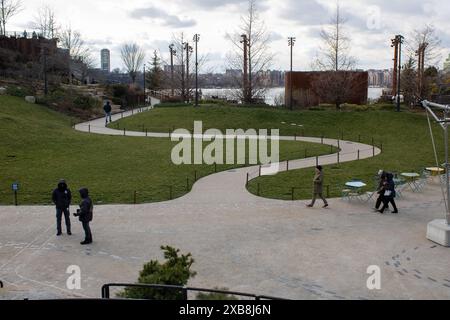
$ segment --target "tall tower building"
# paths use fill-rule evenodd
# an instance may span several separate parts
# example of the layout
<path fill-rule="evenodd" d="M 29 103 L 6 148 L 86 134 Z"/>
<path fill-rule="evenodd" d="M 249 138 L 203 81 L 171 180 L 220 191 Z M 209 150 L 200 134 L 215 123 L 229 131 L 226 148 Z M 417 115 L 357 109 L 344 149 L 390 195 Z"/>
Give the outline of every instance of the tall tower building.
<path fill-rule="evenodd" d="M 448 73 L 450 73 L 450 53 L 449 56 L 444 63 L 444 71 Z"/>
<path fill-rule="evenodd" d="M 102 71 L 108 72 L 109 74 L 110 70 L 110 50 L 106 49 L 102 49 L 104 50 L 101 50 L 101 67 Z"/>

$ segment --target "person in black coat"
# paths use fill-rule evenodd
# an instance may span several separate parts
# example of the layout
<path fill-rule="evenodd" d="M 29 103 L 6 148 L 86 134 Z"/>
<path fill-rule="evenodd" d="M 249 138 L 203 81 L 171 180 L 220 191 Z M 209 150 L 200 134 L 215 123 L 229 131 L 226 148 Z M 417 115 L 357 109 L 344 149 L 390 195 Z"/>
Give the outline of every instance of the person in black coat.
<path fill-rule="evenodd" d="M 395 199 L 396 195 L 395 188 L 394 178 L 393 174 L 388 173 L 386 176 L 386 181 L 383 188 L 384 192 L 383 201 L 383 206 L 381 210 L 379 211 L 382 215 L 387 208 L 388 208 L 390 202 L 394 210 L 392 213 L 397 214 L 398 210 L 394 199 Z"/>
<path fill-rule="evenodd" d="M 52 200 L 56 207 L 57 229 L 57 236 L 62 236 L 62 229 L 61 225 L 62 219 L 62 215 L 64 214 L 65 221 L 67 233 L 69 235 L 71 235 L 71 226 L 69 209 L 71 202 L 71 192 L 67 185 L 66 180 L 60 180 L 57 187 L 52 194 Z"/>
<path fill-rule="evenodd" d="M 112 107 L 109 101 L 108 100 L 104 106 L 104 110 L 106 119 L 105 125 L 109 124 L 108 123 L 108 118 L 110 123 L 111 122 L 112 122 L 111 114 L 112 110 Z"/>
<path fill-rule="evenodd" d="M 89 223 L 93 220 L 93 202 L 89 196 L 89 192 L 87 188 L 83 188 L 79 190 L 79 192 L 82 200 L 80 204 L 80 208 L 75 215 L 79 217 L 79 221 L 83 223 L 82 224 L 85 234 L 85 240 L 80 245 L 85 245 L 93 243 L 92 235 Z"/>
<path fill-rule="evenodd" d="M 384 189 L 384 185 L 386 181 L 387 175 L 388 173 L 384 171 L 380 171 L 379 174 L 379 184 L 377 190 L 378 198 L 377 198 L 374 210 L 377 212 L 380 210 L 381 205 L 384 201 L 384 195 L 385 191 Z"/>

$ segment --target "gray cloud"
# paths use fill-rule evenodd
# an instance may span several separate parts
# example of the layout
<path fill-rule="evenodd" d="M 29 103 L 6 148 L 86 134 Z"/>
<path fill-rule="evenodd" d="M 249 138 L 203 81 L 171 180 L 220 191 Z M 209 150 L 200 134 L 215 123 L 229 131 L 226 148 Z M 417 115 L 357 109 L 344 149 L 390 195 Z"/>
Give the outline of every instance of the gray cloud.
<path fill-rule="evenodd" d="M 270 42 L 273 42 L 281 40 L 285 38 L 285 37 L 280 34 L 280 33 L 273 31 L 272 32 L 271 31 L 269 35 L 270 39 Z M 286 38 L 287 40 L 287 37 Z"/>
<path fill-rule="evenodd" d="M 170 14 L 164 10 L 154 7 L 148 7 L 144 8 L 139 8 L 134 10 L 130 12 L 130 17 L 136 19 L 143 19 L 148 18 L 160 21 L 164 26 L 178 28 L 183 28 L 195 26 L 198 23 L 193 19 L 180 19 L 178 16 Z"/>
<path fill-rule="evenodd" d="M 329 13 L 327 9 L 315 0 L 304 0 L 300 1 L 294 0 L 288 0 L 283 7 L 279 9 L 279 16 L 282 18 L 293 21 L 300 25 L 319 25 L 325 21 L 323 20 L 328 18 Z"/>
<path fill-rule="evenodd" d="M 193 6 L 197 8 L 204 9 L 208 10 L 217 8 L 221 8 L 229 6 L 235 6 L 246 7 L 248 3 L 248 0 L 178 0 L 184 7 L 188 8 Z M 258 0 L 256 4 L 258 11 L 262 12 L 271 9 L 269 5 L 268 0 Z"/>

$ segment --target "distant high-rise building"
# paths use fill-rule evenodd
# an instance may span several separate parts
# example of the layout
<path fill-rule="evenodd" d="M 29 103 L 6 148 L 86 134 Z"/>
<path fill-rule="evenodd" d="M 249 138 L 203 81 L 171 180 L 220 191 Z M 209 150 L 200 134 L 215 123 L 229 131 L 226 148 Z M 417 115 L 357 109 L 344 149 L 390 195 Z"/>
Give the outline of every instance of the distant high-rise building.
<path fill-rule="evenodd" d="M 444 63 L 444 71 L 450 73 L 450 54 L 449 56 Z"/>
<path fill-rule="evenodd" d="M 110 71 L 110 50 L 106 49 L 102 49 L 104 50 L 101 50 L 101 70 L 109 73 Z"/>

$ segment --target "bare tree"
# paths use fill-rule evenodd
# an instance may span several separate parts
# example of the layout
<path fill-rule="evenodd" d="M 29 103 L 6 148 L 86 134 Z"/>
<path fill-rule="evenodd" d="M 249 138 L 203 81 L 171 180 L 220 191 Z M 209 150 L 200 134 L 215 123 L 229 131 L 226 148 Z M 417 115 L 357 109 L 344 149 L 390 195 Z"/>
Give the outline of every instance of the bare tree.
<path fill-rule="evenodd" d="M 89 48 L 85 43 L 80 32 L 74 30 L 69 26 L 61 31 L 60 36 L 60 46 L 64 49 L 68 50 L 70 57 L 69 66 L 70 74 L 69 79 L 72 84 L 73 65 L 77 63 L 77 62 L 81 62 L 81 69 L 84 69 L 87 62 L 92 64 L 93 60 Z M 84 72 L 81 70 L 82 75 Z"/>
<path fill-rule="evenodd" d="M 355 67 L 356 62 L 355 58 L 350 55 L 351 42 L 345 31 L 345 24 L 347 20 L 342 14 L 339 2 L 337 0 L 335 11 L 328 26 L 322 28 L 321 35 L 323 44 L 320 48 L 319 54 L 315 62 L 314 68 L 324 72 L 313 81 L 313 85 L 316 87 L 316 91 L 328 102 L 333 102 L 339 111 L 341 105 L 349 96 L 354 88 L 352 88 L 355 82 L 355 73 L 350 71 Z"/>
<path fill-rule="evenodd" d="M 90 55 L 90 51 L 89 48 L 84 41 L 80 32 L 73 29 L 69 26 L 61 31 L 60 36 L 60 46 L 64 49 L 68 50 L 70 55 L 74 59 L 83 59 Z"/>
<path fill-rule="evenodd" d="M 435 27 L 431 24 L 427 24 L 420 29 L 415 29 L 410 36 L 410 39 L 407 43 L 407 50 L 409 54 L 413 59 L 416 55 L 417 50 L 422 46 L 426 46 L 424 62 L 425 66 L 434 66 L 440 61 L 441 57 L 439 50 L 440 49 L 441 41 L 439 37 L 437 36 Z"/>
<path fill-rule="evenodd" d="M 50 7 L 45 5 L 39 9 L 37 14 L 34 18 L 33 27 L 38 30 L 41 35 L 46 38 L 51 39 L 57 38 L 59 34 L 59 27 L 57 23 L 56 16 L 54 10 Z"/>
<path fill-rule="evenodd" d="M 121 49 L 121 57 L 124 65 L 131 78 L 133 83 L 135 83 L 138 71 L 142 69 L 144 63 L 145 57 L 145 53 L 141 47 L 134 43 L 129 44 L 124 44 Z"/>
<path fill-rule="evenodd" d="M 172 83 L 171 72 L 164 72 L 163 82 L 174 88 L 175 96 L 184 101 L 188 101 L 194 95 L 195 87 L 195 55 L 193 50 L 194 45 L 193 41 L 189 41 L 189 39 L 184 32 L 172 35 L 172 39 L 173 51 L 177 52 L 174 58 L 174 83 Z M 199 73 L 203 70 L 208 58 L 208 55 L 199 54 L 198 59 L 198 67 Z M 170 66 L 170 57 L 167 61 L 163 60 L 163 64 Z"/>
<path fill-rule="evenodd" d="M 246 103 L 251 103 L 264 97 L 267 87 L 264 81 L 264 71 L 269 68 L 273 58 L 269 45 L 270 37 L 264 22 L 261 18 L 258 11 L 256 0 L 248 0 L 248 10 L 246 14 L 241 17 L 241 25 L 236 33 L 230 34 L 226 36 L 233 45 L 233 49 L 228 55 L 227 59 L 229 69 L 242 70 L 242 77 L 233 79 L 240 89 L 235 92 L 236 98 Z"/>
<path fill-rule="evenodd" d="M 315 62 L 316 63 L 315 67 L 320 70 L 325 71 L 332 71 L 350 70 L 354 68 L 356 61 L 349 53 L 351 46 L 350 38 L 347 35 L 345 31 L 345 26 L 347 19 L 342 14 L 339 2 L 337 2 L 335 12 L 327 27 L 323 27 L 320 34 L 322 39 L 323 44 L 320 48 L 320 53 Z"/>
<path fill-rule="evenodd" d="M 0 0 L 0 35 L 6 35 L 6 26 L 10 19 L 12 17 L 22 10 L 22 1 L 20 0 Z"/>

